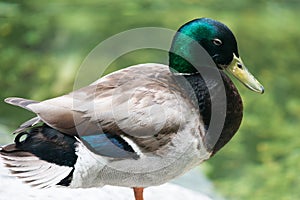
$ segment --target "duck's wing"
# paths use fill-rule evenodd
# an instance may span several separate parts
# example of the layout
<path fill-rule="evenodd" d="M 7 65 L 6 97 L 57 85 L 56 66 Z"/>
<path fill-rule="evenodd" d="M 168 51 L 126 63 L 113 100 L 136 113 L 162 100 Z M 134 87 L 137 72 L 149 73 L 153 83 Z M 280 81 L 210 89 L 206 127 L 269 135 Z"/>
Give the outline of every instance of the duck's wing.
<path fill-rule="evenodd" d="M 76 135 L 74 122 L 73 118 L 77 114 L 71 110 L 72 99 L 69 98 L 68 95 L 63 96 L 44 101 L 40 102 L 30 100 L 17 97 L 12 97 L 5 99 L 5 102 L 13 105 L 21 107 L 37 114 L 37 116 L 23 123 L 18 129 L 13 132 L 18 133 L 24 131 L 29 128 L 40 122 L 44 122 L 50 126 L 59 130 L 63 132 L 74 136 Z"/>
<path fill-rule="evenodd" d="M 188 119 L 187 115 L 192 106 L 183 94 L 182 89 L 177 86 L 171 75 L 167 66 L 158 64 L 146 64 L 130 67 L 113 73 L 100 79 L 91 85 L 75 91 L 67 95 L 39 102 L 21 99 L 8 99 L 6 102 L 23 107 L 37 114 L 40 120 L 52 127 L 64 133 L 75 136 L 80 136 L 81 140 L 91 149 L 99 154 L 113 157 L 117 157 L 116 149 L 109 146 L 119 147 L 128 152 L 134 150 L 135 154 L 137 148 L 141 151 L 155 151 L 169 142 L 172 138 Z"/>

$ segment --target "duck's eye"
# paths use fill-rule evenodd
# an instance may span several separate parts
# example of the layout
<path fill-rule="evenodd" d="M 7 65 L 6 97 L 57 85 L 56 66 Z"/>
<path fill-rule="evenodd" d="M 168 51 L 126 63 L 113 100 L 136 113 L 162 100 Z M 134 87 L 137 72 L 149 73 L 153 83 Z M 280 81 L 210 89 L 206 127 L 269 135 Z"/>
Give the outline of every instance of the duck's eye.
<path fill-rule="evenodd" d="M 217 46 L 218 46 L 222 45 L 222 41 L 220 39 L 216 38 L 212 40 L 213 43 Z"/>

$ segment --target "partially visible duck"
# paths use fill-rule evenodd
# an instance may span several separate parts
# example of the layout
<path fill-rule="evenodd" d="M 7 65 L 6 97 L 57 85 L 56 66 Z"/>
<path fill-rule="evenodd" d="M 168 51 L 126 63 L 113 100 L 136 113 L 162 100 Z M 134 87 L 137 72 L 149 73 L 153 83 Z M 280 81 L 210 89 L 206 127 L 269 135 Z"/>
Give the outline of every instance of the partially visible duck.
<path fill-rule="evenodd" d="M 243 109 L 241 98 L 236 88 L 224 70 L 232 74 L 250 89 L 259 93 L 265 92 L 262 85 L 248 72 L 239 55 L 236 39 L 228 27 L 217 21 L 206 18 L 199 18 L 184 24 L 178 31 L 173 40 L 169 55 L 169 66 L 161 64 L 151 63 L 136 65 L 114 72 L 83 88 L 62 96 L 40 102 L 15 97 L 6 99 L 7 103 L 24 108 L 36 114 L 36 117 L 24 123 L 15 131 L 16 135 L 14 143 L 1 147 L 0 154 L 5 165 L 14 175 L 30 185 L 42 188 L 57 186 L 80 187 L 84 188 L 108 185 L 122 186 L 134 188 L 135 198 L 139 200 L 143 200 L 143 188 L 162 184 L 186 172 L 212 156 L 230 140 L 239 128 L 242 119 Z M 215 65 L 214 72 L 219 72 L 220 82 L 209 73 L 205 75 L 198 73 L 202 58 L 197 51 L 199 44 L 205 49 Z M 212 104 L 215 100 L 217 108 L 224 108 L 224 112 L 213 112 Z M 219 134 L 209 129 L 216 124 L 221 126 Z M 225 120 L 212 122 L 212 116 L 216 114 Z M 216 99 L 221 92 L 225 95 L 223 100 Z"/>

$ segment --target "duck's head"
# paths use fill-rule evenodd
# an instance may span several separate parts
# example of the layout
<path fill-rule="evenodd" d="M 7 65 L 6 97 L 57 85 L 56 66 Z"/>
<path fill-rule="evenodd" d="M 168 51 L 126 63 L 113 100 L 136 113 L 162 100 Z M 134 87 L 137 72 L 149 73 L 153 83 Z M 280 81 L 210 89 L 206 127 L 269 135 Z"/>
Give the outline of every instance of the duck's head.
<path fill-rule="evenodd" d="M 225 25 L 215 20 L 207 18 L 199 18 L 189 22 L 180 27 L 173 39 L 172 46 L 169 53 L 169 64 L 172 69 L 180 73 L 197 73 L 196 66 L 201 56 L 199 53 L 199 44 L 204 48 L 211 57 L 216 65 L 221 70 L 226 70 L 232 74 L 247 87 L 255 92 L 262 93 L 264 92 L 264 88 L 247 69 L 243 63 L 238 51 L 237 42 L 231 30 Z"/>

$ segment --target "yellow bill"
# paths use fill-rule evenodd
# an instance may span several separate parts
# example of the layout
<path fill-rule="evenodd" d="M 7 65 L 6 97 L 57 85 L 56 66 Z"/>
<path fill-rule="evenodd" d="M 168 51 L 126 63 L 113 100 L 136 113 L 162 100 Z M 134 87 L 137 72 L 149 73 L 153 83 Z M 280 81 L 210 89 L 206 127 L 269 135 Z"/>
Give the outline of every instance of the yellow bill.
<path fill-rule="evenodd" d="M 243 63 L 240 57 L 238 57 L 234 54 L 233 53 L 234 57 L 233 60 L 230 65 L 225 69 L 232 74 L 247 87 L 253 91 L 260 93 L 264 93 L 264 88 L 255 78 L 247 69 Z"/>

